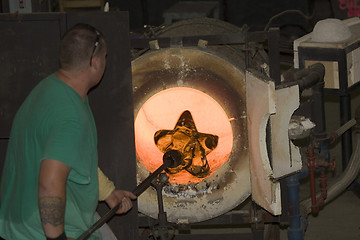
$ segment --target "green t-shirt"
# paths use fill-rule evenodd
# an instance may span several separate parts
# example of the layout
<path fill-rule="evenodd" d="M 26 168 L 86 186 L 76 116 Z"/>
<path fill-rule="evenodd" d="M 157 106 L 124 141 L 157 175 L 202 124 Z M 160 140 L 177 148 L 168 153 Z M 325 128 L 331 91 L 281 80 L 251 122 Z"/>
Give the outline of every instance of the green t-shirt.
<path fill-rule="evenodd" d="M 92 113 L 88 103 L 88 99 L 84 102 L 78 94 L 69 86 L 52 74 L 37 85 L 26 99 L 15 116 L 11 132 L 0 188 L 0 236 L 8 240 L 27 240 L 31 239 L 38 240 L 46 239 L 41 224 L 38 205 L 38 179 L 40 163 L 44 159 L 52 159 L 60 161 L 72 167 L 67 181 L 66 196 L 65 231 L 68 237 L 77 238 L 95 222 L 95 213 L 98 201 L 98 183 L 97 166 L 98 162 L 97 147 L 97 135 L 96 128 Z M 91 239 L 96 239 L 98 233 L 94 233 Z"/>

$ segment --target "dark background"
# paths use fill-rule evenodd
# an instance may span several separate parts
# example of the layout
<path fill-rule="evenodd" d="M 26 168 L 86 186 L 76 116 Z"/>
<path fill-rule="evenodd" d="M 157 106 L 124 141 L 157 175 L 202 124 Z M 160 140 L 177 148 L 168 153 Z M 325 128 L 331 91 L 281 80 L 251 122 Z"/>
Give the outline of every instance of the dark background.
<path fill-rule="evenodd" d="M 306 32 L 310 32 L 317 21 L 325 18 L 334 17 L 342 19 L 352 16 L 348 15 L 349 9 L 344 9 L 342 2 L 347 2 L 343 0 L 298 0 L 294 1 L 284 0 L 271 0 L 273 1 L 263 0 L 242 1 L 236 0 L 215 0 L 219 5 L 221 19 L 238 26 L 248 25 L 251 30 L 263 30 L 264 27 L 273 16 L 287 10 L 299 10 L 304 14 L 313 17 L 310 19 L 306 19 L 298 13 L 287 13 L 277 18 L 273 21 L 272 26 L 280 26 L 285 34 L 291 35 L 302 36 Z M 130 31 L 142 31 L 144 25 L 158 26 L 164 23 L 163 12 L 181 0 L 109 0 L 110 11 L 129 11 Z M 59 11 L 58 0 L 31 0 L 33 12 L 46 12 L 50 11 L 54 12 Z M 9 2 L 14 0 L 0 0 L 0 12 L 9 12 Z M 194 0 L 190 2 L 196 2 L 201 0 Z"/>

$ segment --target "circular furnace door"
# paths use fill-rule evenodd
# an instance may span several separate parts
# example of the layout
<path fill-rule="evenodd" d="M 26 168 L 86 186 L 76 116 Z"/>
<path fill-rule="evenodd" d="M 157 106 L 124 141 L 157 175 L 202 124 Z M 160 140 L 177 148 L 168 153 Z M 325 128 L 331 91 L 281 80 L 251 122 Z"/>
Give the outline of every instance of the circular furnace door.
<path fill-rule="evenodd" d="M 164 209 L 170 222 L 185 223 L 199 222 L 216 217 L 233 209 L 245 200 L 250 194 L 250 178 L 246 121 L 245 80 L 243 71 L 224 58 L 217 55 L 198 48 L 169 48 L 149 52 L 136 59 L 132 63 L 133 90 L 135 111 L 135 141 L 137 161 L 137 182 L 141 182 L 162 164 L 164 153 L 170 150 L 179 150 L 183 156 L 183 162 L 177 167 L 167 169 L 166 173 L 169 177 L 169 183 L 163 188 L 163 197 Z M 138 207 L 140 212 L 156 219 L 158 215 L 157 195 L 155 188 L 149 187 L 138 199 Z"/>

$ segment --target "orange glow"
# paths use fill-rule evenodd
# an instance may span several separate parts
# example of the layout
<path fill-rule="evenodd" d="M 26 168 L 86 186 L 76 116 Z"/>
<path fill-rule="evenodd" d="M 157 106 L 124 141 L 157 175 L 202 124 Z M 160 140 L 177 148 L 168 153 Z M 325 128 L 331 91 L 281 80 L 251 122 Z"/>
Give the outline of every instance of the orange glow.
<path fill-rule="evenodd" d="M 137 158 L 142 166 L 150 172 L 154 171 L 162 164 L 163 152 L 159 150 L 154 141 L 154 136 L 157 131 L 167 129 L 174 129 L 175 126 L 180 116 L 184 111 L 189 110 L 192 116 L 198 132 L 210 134 L 218 136 L 219 138 L 217 147 L 206 156 L 210 168 L 209 177 L 226 162 L 230 155 L 232 149 L 233 137 L 230 121 L 222 107 L 212 98 L 206 94 L 193 88 L 179 87 L 164 90 L 154 95 L 147 100 L 139 110 L 135 119 L 135 142 Z M 171 183 L 186 184 L 199 182 L 204 179 L 192 175 L 183 169 L 179 173 L 169 175 Z"/>

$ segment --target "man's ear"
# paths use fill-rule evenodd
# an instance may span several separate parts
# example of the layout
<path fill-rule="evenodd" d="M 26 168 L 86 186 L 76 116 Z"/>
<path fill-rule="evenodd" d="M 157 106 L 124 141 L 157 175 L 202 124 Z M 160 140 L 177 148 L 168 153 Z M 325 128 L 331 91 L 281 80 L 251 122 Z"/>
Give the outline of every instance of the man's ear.
<path fill-rule="evenodd" d="M 95 67 L 93 68 L 98 69 L 99 65 L 99 57 L 97 56 L 93 56 L 92 60 L 91 61 L 91 67 Z"/>
<path fill-rule="evenodd" d="M 95 66 L 96 62 L 96 56 L 93 56 L 91 60 L 91 64 L 90 65 L 91 67 Z"/>

